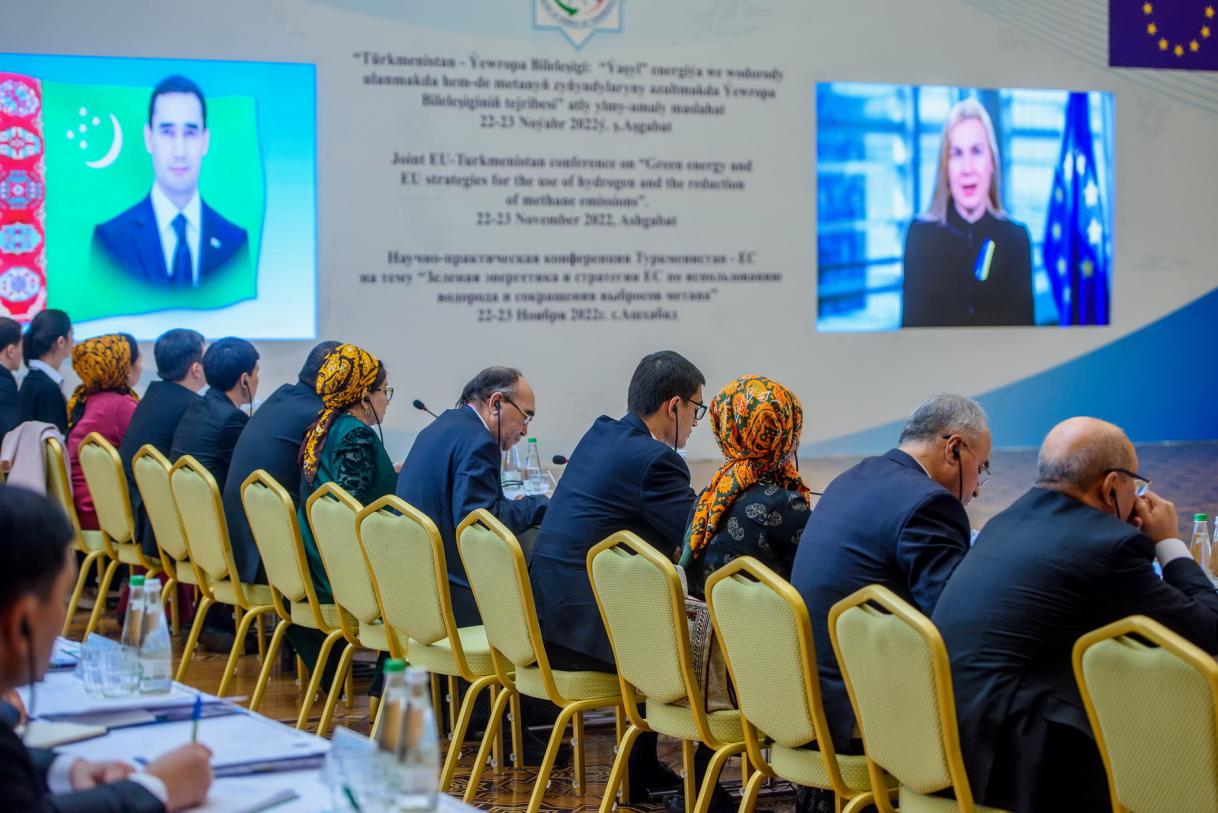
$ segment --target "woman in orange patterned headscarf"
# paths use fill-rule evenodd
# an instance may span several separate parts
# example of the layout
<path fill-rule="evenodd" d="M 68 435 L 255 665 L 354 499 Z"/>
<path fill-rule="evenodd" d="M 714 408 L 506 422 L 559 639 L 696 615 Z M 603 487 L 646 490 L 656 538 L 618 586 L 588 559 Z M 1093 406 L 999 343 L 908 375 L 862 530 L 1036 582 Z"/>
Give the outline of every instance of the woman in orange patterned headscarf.
<path fill-rule="evenodd" d="M 729 383 L 712 400 L 709 411 L 711 427 L 725 460 L 698 499 L 686 534 L 681 563 L 686 570 L 691 594 L 701 597 L 706 577 L 737 556 L 753 555 L 784 576 L 788 576 L 798 541 L 808 517 L 810 493 L 794 464 L 802 428 L 802 407 L 798 397 L 780 383 L 761 376 L 743 376 Z"/>
<path fill-rule="evenodd" d="M 78 460 L 79 445 L 90 433 L 97 432 L 117 449 L 130 423 L 138 401 L 134 390 L 142 371 L 139 349 L 134 337 L 127 334 L 108 334 L 76 343 L 72 353 L 72 367 L 81 381 L 68 400 L 68 427 L 67 447 L 75 506 L 82 528 L 92 530 L 99 528 L 93 503 Z"/>

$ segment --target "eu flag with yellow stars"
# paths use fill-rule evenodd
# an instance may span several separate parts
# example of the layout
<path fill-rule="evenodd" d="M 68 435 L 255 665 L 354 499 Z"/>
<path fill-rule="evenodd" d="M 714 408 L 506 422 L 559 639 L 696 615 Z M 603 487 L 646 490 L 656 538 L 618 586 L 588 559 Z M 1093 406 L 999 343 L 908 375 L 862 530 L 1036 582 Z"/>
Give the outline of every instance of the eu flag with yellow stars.
<path fill-rule="evenodd" d="M 1109 65 L 1115 67 L 1164 68 L 1186 70 L 1218 70 L 1218 0 L 1109 0 Z"/>
<path fill-rule="evenodd" d="M 1097 167 L 1095 162 L 1088 95 L 1084 93 L 1070 93 L 1066 109 L 1066 119 L 1061 150 L 1054 176 L 1043 245 L 1044 266 L 1051 283 L 1061 325 L 1106 325 L 1109 321 L 1109 249 L 1111 238 L 1102 202 Z"/>

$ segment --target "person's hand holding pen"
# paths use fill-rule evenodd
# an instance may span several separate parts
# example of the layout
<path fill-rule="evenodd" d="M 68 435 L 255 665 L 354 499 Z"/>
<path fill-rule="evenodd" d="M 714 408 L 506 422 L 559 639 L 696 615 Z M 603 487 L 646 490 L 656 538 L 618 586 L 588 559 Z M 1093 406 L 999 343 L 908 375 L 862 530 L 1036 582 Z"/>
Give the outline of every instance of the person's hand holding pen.
<path fill-rule="evenodd" d="M 166 808 L 170 813 L 202 804 L 205 800 L 213 778 L 210 760 L 212 753 L 204 744 L 192 743 L 178 748 L 163 755 L 146 766 L 144 772 L 159 779 L 164 783 L 168 796 Z"/>

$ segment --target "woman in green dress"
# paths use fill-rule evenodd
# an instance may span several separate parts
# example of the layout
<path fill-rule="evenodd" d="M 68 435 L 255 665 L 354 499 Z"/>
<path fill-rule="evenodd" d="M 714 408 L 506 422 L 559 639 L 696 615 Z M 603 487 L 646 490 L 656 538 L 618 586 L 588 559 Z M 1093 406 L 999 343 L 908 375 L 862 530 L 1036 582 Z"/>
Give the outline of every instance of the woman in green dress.
<path fill-rule="evenodd" d="M 387 384 L 387 373 L 383 364 L 368 352 L 352 344 L 341 344 L 327 355 L 316 379 L 316 392 L 321 396 L 324 408 L 306 432 L 301 449 L 302 474 L 299 517 L 303 540 L 317 597 L 322 604 L 334 603 L 331 586 L 305 512 L 308 498 L 326 483 L 336 483 L 364 506 L 395 491 L 397 474 L 378 434 L 393 391 Z"/>

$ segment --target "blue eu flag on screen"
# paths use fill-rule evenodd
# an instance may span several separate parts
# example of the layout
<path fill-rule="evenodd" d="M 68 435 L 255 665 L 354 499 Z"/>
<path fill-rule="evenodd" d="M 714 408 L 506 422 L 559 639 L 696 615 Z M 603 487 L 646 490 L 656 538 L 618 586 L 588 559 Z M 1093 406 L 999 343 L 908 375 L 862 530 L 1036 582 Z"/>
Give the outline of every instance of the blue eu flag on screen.
<path fill-rule="evenodd" d="M 1109 321 L 1109 286 L 1110 264 L 1108 256 L 1110 237 L 1102 203 L 1094 151 L 1087 93 L 1071 93 L 1068 100 L 1062 146 L 1053 181 L 1043 246 L 1044 267 L 1051 283 L 1061 325 L 1106 325 Z"/>

